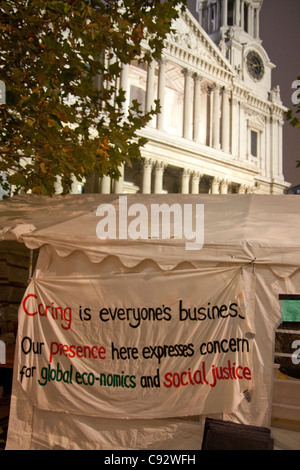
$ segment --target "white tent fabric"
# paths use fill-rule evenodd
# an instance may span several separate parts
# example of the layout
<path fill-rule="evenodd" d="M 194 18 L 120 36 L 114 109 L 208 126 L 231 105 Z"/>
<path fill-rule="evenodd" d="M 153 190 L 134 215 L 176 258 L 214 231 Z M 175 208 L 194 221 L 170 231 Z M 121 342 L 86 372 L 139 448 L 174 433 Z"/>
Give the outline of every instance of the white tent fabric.
<path fill-rule="evenodd" d="M 160 388 L 159 401 L 152 401 L 153 395 L 144 390 L 136 402 L 136 406 L 131 407 L 129 394 L 127 408 L 113 391 L 106 407 L 97 403 L 97 398 L 87 395 L 81 414 L 79 408 L 70 414 L 65 395 L 58 395 L 67 411 L 51 402 L 50 387 L 37 390 L 35 384 L 25 385 L 20 383 L 19 371 L 30 355 L 22 355 L 20 344 L 23 336 L 42 338 L 45 345 L 48 338 L 60 338 L 61 344 L 66 338 L 75 341 L 72 336 L 67 337 L 62 324 L 45 328 L 42 317 L 32 326 L 30 314 L 36 307 L 31 302 L 20 307 L 19 316 L 20 325 L 15 363 L 14 390 L 12 400 L 8 448 L 50 448 L 155 449 L 201 448 L 202 424 L 206 415 L 222 414 L 223 418 L 246 424 L 271 426 L 274 332 L 281 318 L 279 294 L 300 294 L 300 200 L 297 196 L 219 195 L 148 195 L 126 196 L 127 207 L 138 203 L 149 211 L 153 204 L 179 205 L 183 210 L 185 205 L 204 204 L 204 244 L 201 249 L 186 250 L 186 239 L 176 236 L 176 226 L 172 225 L 170 237 L 164 240 L 152 237 L 135 240 L 130 238 L 99 240 L 96 231 L 99 218 L 96 212 L 99 205 L 106 204 L 114 207 L 118 218 L 120 199 L 117 195 L 73 195 L 48 198 L 21 196 L 0 203 L 0 240 L 18 240 L 31 249 L 42 248 L 35 275 L 26 292 L 29 300 L 40 298 L 49 301 L 49 295 L 57 295 L 56 301 L 66 298 L 78 305 L 79 286 L 87 285 L 83 300 L 94 298 L 100 304 L 108 292 L 111 303 L 114 291 L 120 298 L 136 305 L 142 300 L 175 305 L 179 298 L 203 305 L 228 305 L 232 301 L 245 316 L 242 321 L 214 322 L 214 327 L 200 328 L 192 320 L 186 332 L 181 324 L 164 323 L 132 329 L 123 320 L 111 331 L 104 322 L 101 327 L 107 336 L 120 341 L 129 337 L 135 345 L 161 344 L 168 339 L 179 342 L 189 337 L 193 344 L 204 343 L 207 339 L 240 336 L 251 339 L 250 355 L 224 355 L 224 361 L 246 361 L 253 376 L 248 388 L 243 383 L 237 388 L 226 382 L 226 392 L 220 387 L 216 395 L 208 394 L 203 402 L 187 387 L 187 406 L 182 406 L 182 390 L 176 387 L 169 399 Z M 160 372 L 170 370 L 176 363 L 170 358 L 165 360 Z M 74 322 L 75 338 L 82 338 L 81 325 Z M 200 367 L 200 362 L 183 362 L 189 369 Z M 87 330 L 91 342 L 96 331 Z M 95 413 L 89 406 L 94 398 Z M 216 359 L 213 367 L 224 364 Z M 79 406 L 74 394 L 72 405 Z M 34 362 L 39 371 L 43 363 Z M 194 417 L 189 421 L 189 411 Z M 137 375 L 140 369 L 134 368 Z"/>
<path fill-rule="evenodd" d="M 125 266 L 132 267 L 146 259 L 152 259 L 163 269 L 172 269 L 180 263 L 187 261 L 196 266 L 202 266 L 204 262 L 211 263 L 246 263 L 255 260 L 255 264 L 266 264 L 275 269 L 279 268 L 284 276 L 286 268 L 289 273 L 298 268 L 298 262 L 300 250 L 299 231 L 300 222 L 298 217 L 300 208 L 299 198 L 292 196 L 224 195 L 127 195 L 128 206 L 138 203 L 148 208 L 154 204 L 166 204 L 170 207 L 174 204 L 204 205 L 204 247 L 200 250 L 185 250 L 185 241 L 174 237 L 167 240 L 145 239 L 133 241 L 129 239 L 100 241 L 96 234 L 96 226 L 100 219 L 96 214 L 97 207 L 102 204 L 113 204 L 118 217 L 119 197 L 115 195 L 71 195 L 67 196 L 56 196 L 50 199 L 31 196 L 16 197 L 0 203 L 0 239 L 14 238 L 25 242 L 26 246 L 34 249 L 49 243 L 60 256 L 66 256 L 77 250 L 83 251 L 92 262 L 99 262 L 111 255 L 118 257 Z"/>

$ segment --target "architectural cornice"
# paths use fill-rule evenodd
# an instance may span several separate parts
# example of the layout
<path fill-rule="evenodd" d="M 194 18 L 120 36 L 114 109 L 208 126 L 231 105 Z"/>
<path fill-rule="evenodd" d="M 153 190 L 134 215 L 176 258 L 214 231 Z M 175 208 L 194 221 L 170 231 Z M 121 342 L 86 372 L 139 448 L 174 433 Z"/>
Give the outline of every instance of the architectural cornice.
<path fill-rule="evenodd" d="M 244 104 L 255 109 L 257 111 L 259 111 L 269 116 L 271 111 L 271 113 L 282 117 L 283 113 L 287 111 L 287 109 L 280 101 L 276 102 L 270 99 L 265 100 L 253 94 L 253 92 L 242 84 L 238 83 L 233 80 L 232 87 L 233 99 L 243 100 Z"/>
<path fill-rule="evenodd" d="M 220 168 L 225 168 L 239 171 L 248 175 L 254 177 L 260 174 L 260 169 L 255 165 L 249 161 L 245 160 L 234 159 L 231 154 L 227 154 L 221 150 L 206 146 L 196 142 L 172 135 L 172 136 L 165 132 L 154 129 L 145 128 L 139 132 L 139 135 L 147 138 L 148 142 L 143 149 L 142 153 L 152 158 L 157 155 L 157 151 L 153 149 L 153 156 L 149 147 L 158 147 L 161 149 L 160 154 L 160 158 L 166 163 L 179 166 L 182 162 L 182 155 L 184 155 L 186 164 L 193 170 L 199 170 L 199 162 L 203 163 L 203 168 L 208 163 Z M 222 176 L 222 170 L 218 173 Z M 172 154 L 172 157 L 167 156 Z"/>

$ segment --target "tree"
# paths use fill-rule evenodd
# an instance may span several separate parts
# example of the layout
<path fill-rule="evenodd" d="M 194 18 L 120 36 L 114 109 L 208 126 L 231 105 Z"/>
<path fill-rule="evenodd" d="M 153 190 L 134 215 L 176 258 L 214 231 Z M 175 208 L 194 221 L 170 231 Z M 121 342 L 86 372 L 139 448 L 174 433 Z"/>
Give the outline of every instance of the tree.
<path fill-rule="evenodd" d="M 159 103 L 149 112 L 143 113 L 135 100 L 126 115 L 123 108 L 125 93 L 117 85 L 122 66 L 135 59 L 145 63 L 160 58 L 166 36 L 171 30 L 172 20 L 178 17 L 180 9 L 185 9 L 185 0 L 34 0 L 2 0 L 0 4 L 0 26 L 1 30 L 0 47 L 0 78 L 6 85 L 6 104 L 0 106 L 0 174 L 5 175 L 0 182 L 5 189 L 8 185 L 38 194 L 51 195 L 55 192 L 55 183 L 59 177 L 65 193 L 69 190 L 73 176 L 79 181 L 95 172 L 100 176 L 109 175 L 116 180 L 119 176 L 119 166 L 124 162 L 130 164 L 141 156 L 141 148 L 145 143 L 144 139 L 138 137 L 138 132 L 159 109 Z"/>
<path fill-rule="evenodd" d="M 297 127 L 300 128 L 300 120 L 298 116 L 300 113 L 300 77 L 299 75 L 298 79 L 293 82 L 292 87 L 295 90 L 292 95 L 292 101 L 294 105 L 294 109 L 289 109 L 285 114 L 287 120 L 293 127 Z M 297 167 L 300 167 L 300 159 L 297 163 Z"/>

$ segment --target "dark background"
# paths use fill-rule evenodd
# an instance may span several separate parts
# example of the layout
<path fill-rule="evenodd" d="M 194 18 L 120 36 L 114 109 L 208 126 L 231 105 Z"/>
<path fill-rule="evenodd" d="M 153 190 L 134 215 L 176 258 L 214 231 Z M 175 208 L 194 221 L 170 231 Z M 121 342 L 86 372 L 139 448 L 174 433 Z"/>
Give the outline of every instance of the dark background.
<path fill-rule="evenodd" d="M 293 81 L 297 79 L 300 74 L 300 0 L 263 0 L 263 4 L 260 16 L 260 37 L 263 41 L 262 44 L 269 56 L 270 60 L 276 67 L 272 73 L 272 87 L 279 85 L 281 92 L 281 96 L 284 106 L 293 110 L 294 106 L 291 100 L 292 93 L 296 91 L 291 88 Z M 285 180 L 293 185 L 300 185 L 300 168 L 296 168 L 297 160 L 300 160 L 300 128 L 293 128 L 287 121 L 284 126 L 283 147 L 283 165 Z"/>

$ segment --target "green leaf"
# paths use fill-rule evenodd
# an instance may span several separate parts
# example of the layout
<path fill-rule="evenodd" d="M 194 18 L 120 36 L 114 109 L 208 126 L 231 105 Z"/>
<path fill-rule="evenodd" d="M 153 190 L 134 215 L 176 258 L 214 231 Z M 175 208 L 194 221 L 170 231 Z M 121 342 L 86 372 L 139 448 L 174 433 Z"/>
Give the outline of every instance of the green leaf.
<path fill-rule="evenodd" d="M 161 56 L 164 40 L 170 29 L 171 22 L 178 14 L 176 7 L 184 5 L 186 1 L 172 0 L 159 1 L 139 0 L 123 0 L 125 12 L 120 13 L 117 0 L 88 2 L 81 0 L 48 0 L 14 1 L 2 0 L 0 8 L 2 26 L 0 40 L 0 64 L 1 78 L 7 85 L 7 105 L 0 108 L 2 147 L 11 149 L 1 155 L 0 171 L 9 174 L 8 184 L 14 184 L 17 189 L 31 190 L 37 194 L 53 194 L 55 178 L 62 175 L 64 191 L 70 186 L 73 174 L 79 179 L 95 171 L 110 174 L 114 179 L 119 176 L 118 166 L 125 161 L 128 165 L 142 157 L 140 150 L 146 141 L 138 137 L 138 132 L 159 109 L 158 105 L 149 113 L 143 113 L 138 101 L 134 101 L 129 115 L 125 120 L 123 115 L 124 91 L 118 91 L 114 84 L 119 80 L 122 62 L 129 63 L 133 60 L 149 61 L 151 56 L 157 59 Z M 95 91 L 94 80 L 96 74 L 101 74 L 103 87 Z M 147 29 L 149 50 L 142 54 L 142 44 Z M 99 134 L 98 139 L 91 139 L 89 129 L 95 127 Z M 96 154 L 100 142 L 106 142 L 106 147 Z M 21 166 L 20 155 L 28 159 L 28 164 Z M 106 59 L 102 60 L 105 52 Z"/>

